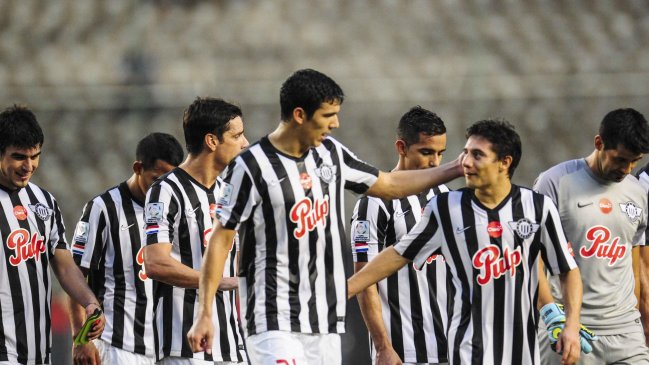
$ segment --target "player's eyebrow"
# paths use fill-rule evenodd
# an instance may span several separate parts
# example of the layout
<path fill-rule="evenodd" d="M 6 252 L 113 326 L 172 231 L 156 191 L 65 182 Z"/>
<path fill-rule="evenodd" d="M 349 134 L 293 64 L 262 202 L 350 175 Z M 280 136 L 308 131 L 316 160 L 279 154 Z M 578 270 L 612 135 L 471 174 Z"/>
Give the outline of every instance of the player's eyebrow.
<path fill-rule="evenodd" d="M 42 151 L 39 151 L 39 152 L 32 155 L 29 155 L 21 153 L 15 152 L 11 154 L 11 157 L 14 159 L 25 159 L 30 158 L 32 159 L 37 157 L 41 155 Z"/>

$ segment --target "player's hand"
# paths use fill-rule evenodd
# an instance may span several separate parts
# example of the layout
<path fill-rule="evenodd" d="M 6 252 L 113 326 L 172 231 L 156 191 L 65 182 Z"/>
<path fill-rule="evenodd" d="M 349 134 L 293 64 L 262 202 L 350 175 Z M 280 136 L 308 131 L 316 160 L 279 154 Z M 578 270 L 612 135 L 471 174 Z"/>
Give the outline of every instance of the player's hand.
<path fill-rule="evenodd" d="M 563 365 L 570 365 L 575 363 L 579 360 L 581 352 L 580 343 L 579 327 L 575 326 L 567 326 L 559 333 L 559 339 L 556 345 L 556 351 L 560 354 L 562 354 L 562 359 L 561 361 Z"/>
<path fill-rule="evenodd" d="M 100 365 L 101 363 L 99 353 L 93 342 L 88 342 L 87 344 L 81 345 L 73 345 L 73 349 L 72 353 L 74 365 Z"/>
<path fill-rule="evenodd" d="M 90 341 L 100 337 L 104 329 L 106 321 L 102 310 L 100 317 L 94 323 L 91 330 L 88 334 L 88 341 Z M 96 309 L 101 309 L 99 305 L 94 303 L 90 303 L 92 304 L 87 305 L 85 309 L 86 313 L 86 318 L 92 315 Z"/>
<path fill-rule="evenodd" d="M 187 337 L 190 346 L 193 352 L 200 352 L 204 351 L 208 354 L 211 354 L 213 337 L 214 337 L 214 327 L 210 317 L 199 314 L 198 317 L 188 332 Z"/>
<path fill-rule="evenodd" d="M 460 153 L 458 157 L 455 161 L 452 162 L 456 164 L 456 170 L 458 174 L 458 177 L 464 176 L 464 171 L 463 162 L 466 156 L 466 154 L 464 151 Z"/>
<path fill-rule="evenodd" d="M 375 365 L 402 365 L 402 362 L 398 355 L 391 346 L 387 346 L 381 349 L 377 349 L 377 354 L 376 361 Z"/>

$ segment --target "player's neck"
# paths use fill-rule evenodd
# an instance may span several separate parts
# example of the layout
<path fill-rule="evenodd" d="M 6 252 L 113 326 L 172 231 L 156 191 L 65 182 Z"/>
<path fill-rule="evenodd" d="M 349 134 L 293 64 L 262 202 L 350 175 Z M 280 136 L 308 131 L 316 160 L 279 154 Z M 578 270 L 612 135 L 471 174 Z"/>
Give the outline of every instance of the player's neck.
<path fill-rule="evenodd" d="M 138 184 L 137 178 L 138 178 L 136 174 L 134 173 L 126 182 L 129 190 L 132 196 L 137 200 L 141 202 L 144 202 L 146 197 L 146 191 L 142 191 L 139 185 Z"/>
<path fill-rule="evenodd" d="M 312 147 L 302 142 L 303 139 L 300 133 L 300 129 L 295 127 L 292 122 L 280 122 L 277 128 L 271 133 L 268 136 L 270 143 L 279 151 L 290 156 L 300 158 Z"/>
<path fill-rule="evenodd" d="M 217 166 L 212 156 L 206 153 L 202 153 L 197 155 L 189 154 L 183 163 L 179 167 L 189 174 L 196 181 L 206 187 L 211 187 L 224 168 Z"/>
<path fill-rule="evenodd" d="M 477 199 L 487 208 L 492 209 L 498 206 L 510 193 L 512 186 L 511 181 L 508 179 L 505 180 L 487 187 L 476 188 L 474 193 Z"/>
<path fill-rule="evenodd" d="M 598 157 L 598 151 L 596 148 L 590 155 L 585 158 L 585 160 L 588 166 L 591 170 L 594 175 L 599 178 L 602 178 L 601 167 L 600 161 Z"/>

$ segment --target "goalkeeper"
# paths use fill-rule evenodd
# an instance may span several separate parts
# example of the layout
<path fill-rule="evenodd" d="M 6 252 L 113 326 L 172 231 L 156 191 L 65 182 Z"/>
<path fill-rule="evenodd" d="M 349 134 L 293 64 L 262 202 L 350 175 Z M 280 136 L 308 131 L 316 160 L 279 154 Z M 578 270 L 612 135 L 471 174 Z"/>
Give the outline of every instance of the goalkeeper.
<path fill-rule="evenodd" d="M 551 198 L 559 209 L 560 219 L 566 236 L 573 245 L 575 260 L 580 270 L 583 287 L 583 295 L 580 322 L 598 335 L 598 341 L 592 341 L 593 336 L 586 331 L 581 331 L 583 351 L 578 365 L 603 364 L 649 364 L 649 350 L 646 344 L 645 332 L 649 330 L 649 291 L 647 287 L 649 280 L 649 247 L 645 239 L 648 217 L 647 191 L 630 173 L 645 153 L 649 153 L 649 124 L 643 115 L 634 109 L 615 109 L 605 115 L 593 140 L 593 150 L 588 156 L 563 162 L 540 174 L 533 189 Z M 556 364 L 558 357 L 552 350 L 542 320 L 539 329 L 541 364 Z M 540 286 L 539 299 L 541 305 L 561 301 L 558 282 L 553 277 L 548 280 L 551 291 Z M 560 323 L 560 309 L 551 305 L 543 310 L 548 320 L 557 314 Z M 559 333 L 561 325 L 551 321 L 548 325 L 554 332 Z M 639 301 L 634 294 L 634 289 L 638 291 Z"/>

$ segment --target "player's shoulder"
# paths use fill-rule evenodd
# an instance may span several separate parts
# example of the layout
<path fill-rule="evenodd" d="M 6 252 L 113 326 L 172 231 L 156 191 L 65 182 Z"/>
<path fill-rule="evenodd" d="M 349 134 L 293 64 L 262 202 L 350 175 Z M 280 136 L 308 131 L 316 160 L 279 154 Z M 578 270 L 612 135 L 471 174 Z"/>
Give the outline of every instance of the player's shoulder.
<path fill-rule="evenodd" d="M 52 193 L 38 185 L 32 182 L 29 182 L 27 187 L 33 194 L 39 202 L 47 205 L 52 209 L 56 201 L 56 199 Z"/>
<path fill-rule="evenodd" d="M 587 164 L 583 158 L 575 159 L 562 162 L 557 164 L 542 172 L 539 176 L 538 180 L 551 180 L 560 178 L 564 176 L 572 174 L 587 168 Z"/>

